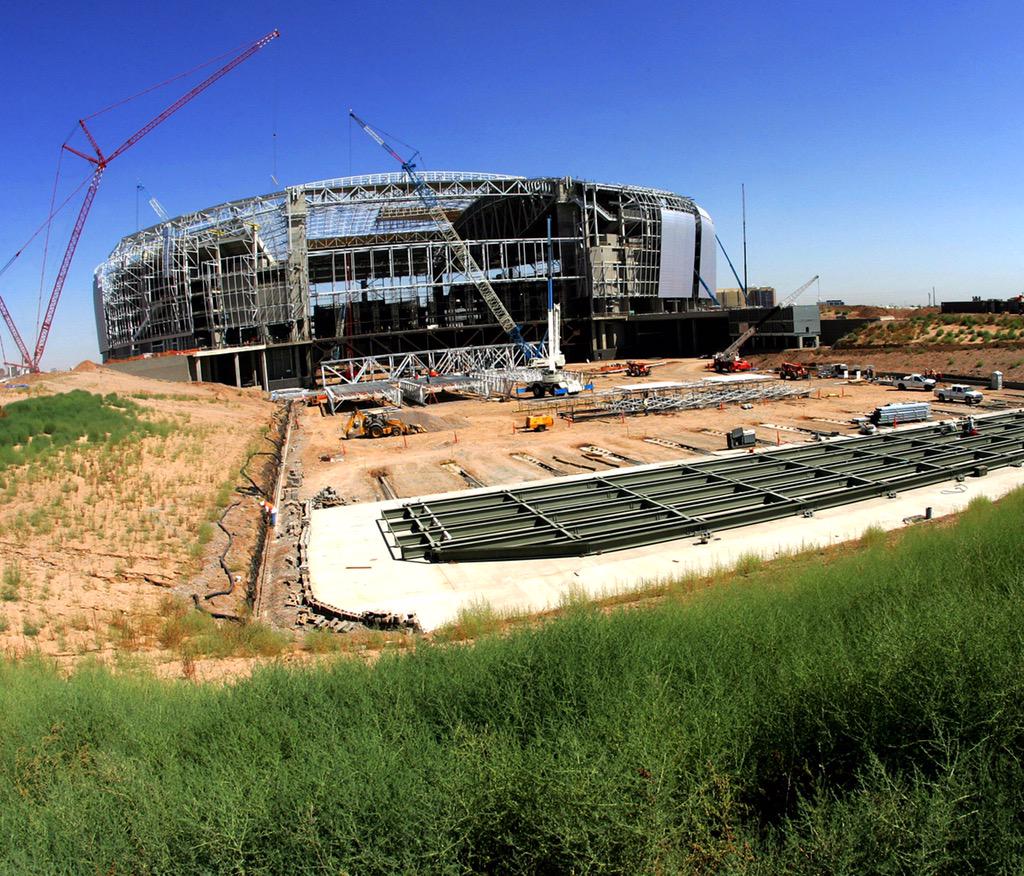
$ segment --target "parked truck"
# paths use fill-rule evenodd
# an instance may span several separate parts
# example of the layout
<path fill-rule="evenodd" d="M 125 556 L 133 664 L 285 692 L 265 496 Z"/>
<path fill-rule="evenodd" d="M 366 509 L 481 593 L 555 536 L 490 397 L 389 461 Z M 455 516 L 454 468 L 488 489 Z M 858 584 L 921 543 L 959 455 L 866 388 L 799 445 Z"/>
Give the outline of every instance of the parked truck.
<path fill-rule="evenodd" d="M 945 402 L 961 402 L 967 405 L 975 405 L 980 404 L 983 400 L 983 394 L 967 385 L 961 384 L 954 384 L 950 386 L 934 390 L 936 398 L 940 401 Z"/>
<path fill-rule="evenodd" d="M 934 390 L 936 381 L 934 379 L 917 374 L 911 374 L 894 381 L 896 388 L 902 391 L 913 390 L 917 390 L 930 392 Z"/>

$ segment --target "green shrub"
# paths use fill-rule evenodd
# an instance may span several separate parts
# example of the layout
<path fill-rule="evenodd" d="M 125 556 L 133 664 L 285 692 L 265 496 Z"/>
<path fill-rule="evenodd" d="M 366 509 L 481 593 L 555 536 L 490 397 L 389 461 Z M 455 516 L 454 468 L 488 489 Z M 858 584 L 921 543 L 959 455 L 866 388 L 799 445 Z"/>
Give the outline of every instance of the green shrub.
<path fill-rule="evenodd" d="M 5 601 L 17 601 L 20 596 L 20 591 L 25 582 L 23 574 L 19 565 L 15 563 L 9 566 L 5 566 L 0 587 L 0 600 Z"/>
<path fill-rule="evenodd" d="M 1020 697 L 1024 617 L 1024 492 L 997 503 L 975 502 L 957 523 L 864 537 L 865 546 L 831 561 L 815 554 L 770 563 L 727 586 L 683 594 L 649 609 L 577 612 L 456 647 L 422 643 L 408 654 L 383 654 L 372 666 L 346 659 L 308 670 L 274 665 L 232 685 L 201 686 L 111 673 L 87 664 L 67 679 L 41 659 L 0 664 L 0 872 L 162 873 L 181 872 L 514 873 L 1019 873 L 1024 849 L 1024 698 Z M 230 625 L 224 633 L 256 649 L 268 630 Z M 210 619 L 195 620 L 177 603 L 167 613 L 196 626 L 192 638 L 210 634 Z"/>
<path fill-rule="evenodd" d="M 139 419 L 142 409 L 134 403 L 111 394 L 103 397 L 79 390 L 62 394 L 36 397 L 13 402 L 4 408 L 5 416 L 0 419 L 0 471 L 9 466 L 45 459 L 66 448 L 77 446 L 83 439 L 90 443 L 112 445 L 158 432 L 162 426 Z"/>

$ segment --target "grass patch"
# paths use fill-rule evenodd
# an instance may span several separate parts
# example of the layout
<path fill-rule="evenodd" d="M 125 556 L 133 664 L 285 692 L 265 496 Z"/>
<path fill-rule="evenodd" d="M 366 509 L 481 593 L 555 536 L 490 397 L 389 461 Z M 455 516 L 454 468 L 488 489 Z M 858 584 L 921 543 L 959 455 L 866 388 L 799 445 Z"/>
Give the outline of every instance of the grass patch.
<path fill-rule="evenodd" d="M 113 445 L 149 434 L 166 434 L 169 427 L 165 424 L 151 423 L 140 419 L 142 409 L 132 401 L 111 394 L 101 396 L 79 390 L 66 393 L 25 399 L 4 406 L 0 423 L 0 472 L 9 467 L 48 459 L 64 448 L 82 444 Z"/>
<path fill-rule="evenodd" d="M 232 686 L 198 686 L 82 668 L 68 680 L 44 662 L 0 663 L 0 870 L 8 872 L 284 872 L 299 869 L 367 874 L 497 872 L 712 873 L 1020 872 L 1024 856 L 1024 700 L 1019 668 L 1024 660 L 1023 492 L 996 503 L 975 502 L 956 524 L 913 528 L 901 534 L 867 533 L 860 547 L 824 565 L 813 554 L 760 564 L 718 589 L 677 588 L 680 595 L 643 610 L 570 610 L 562 617 L 457 647 L 421 643 L 413 651 L 301 670 L 274 665 Z M 184 651 L 213 633 L 212 620 L 173 603 L 164 630 Z M 219 631 L 257 650 L 272 630 L 231 626 Z M 494 625 L 494 612 L 479 604 L 458 620 L 478 633 Z"/>
<path fill-rule="evenodd" d="M 178 651 L 191 657 L 276 656 L 282 653 L 291 645 L 292 639 L 290 635 L 275 630 L 262 623 L 250 620 L 240 623 L 221 622 L 207 614 L 193 609 L 187 603 L 177 600 L 169 599 L 164 601 L 161 609 L 164 619 L 156 637 L 162 647 Z"/>
<path fill-rule="evenodd" d="M 480 598 L 460 608 L 455 620 L 434 633 L 434 640 L 438 642 L 465 641 L 496 632 L 502 628 L 502 617 L 486 599 Z"/>
<path fill-rule="evenodd" d="M 17 601 L 20 597 L 20 592 L 25 582 L 23 574 L 19 565 L 15 563 L 9 566 L 5 566 L 2 578 L 0 581 L 0 600 L 8 602 Z"/>

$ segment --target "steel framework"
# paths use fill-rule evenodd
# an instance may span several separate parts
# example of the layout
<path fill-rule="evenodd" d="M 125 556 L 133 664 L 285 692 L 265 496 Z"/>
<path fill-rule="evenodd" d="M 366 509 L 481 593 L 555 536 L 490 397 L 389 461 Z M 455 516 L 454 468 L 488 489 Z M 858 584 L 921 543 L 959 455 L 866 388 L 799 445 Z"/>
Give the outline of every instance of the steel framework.
<path fill-rule="evenodd" d="M 377 352 L 476 343 L 498 337 L 495 318 L 475 290 L 464 257 L 442 233 L 404 173 L 382 173 L 313 182 L 173 218 L 123 239 L 95 273 L 94 292 L 101 351 L 106 359 L 177 350 L 222 349 L 259 343 L 311 342 L 335 359 Z M 555 292 L 562 306 L 566 340 L 582 359 L 591 357 L 589 330 L 583 323 L 596 315 L 628 317 L 631 312 L 662 312 L 663 300 L 658 298 L 662 209 L 699 214 L 691 199 L 661 190 L 552 177 L 536 179 L 489 173 L 423 172 L 423 180 L 507 310 L 535 344 L 543 340 L 546 311 L 546 216 L 555 216 L 553 268 Z"/>
<path fill-rule="evenodd" d="M 534 382 L 542 378 L 542 369 L 527 366 L 523 349 L 514 344 L 437 349 L 418 353 L 397 354 L 322 361 L 320 367 L 320 382 L 333 414 L 343 403 L 376 398 L 400 407 L 404 402 L 423 405 L 440 392 L 509 397 L 518 384 Z M 589 381 L 588 375 L 578 372 L 565 372 L 583 385 Z M 541 355 L 545 354 L 545 344 L 540 344 Z"/>
<path fill-rule="evenodd" d="M 948 423 L 860 438 L 841 438 L 822 443 L 687 463 L 679 462 L 514 489 L 476 491 L 429 501 L 411 501 L 384 511 L 379 524 L 389 545 L 404 560 L 453 561 L 489 561 L 585 555 L 656 543 L 842 505 L 965 476 L 985 474 L 989 469 L 1024 462 L 1024 411 L 978 418 L 980 434 L 969 434 Z"/>

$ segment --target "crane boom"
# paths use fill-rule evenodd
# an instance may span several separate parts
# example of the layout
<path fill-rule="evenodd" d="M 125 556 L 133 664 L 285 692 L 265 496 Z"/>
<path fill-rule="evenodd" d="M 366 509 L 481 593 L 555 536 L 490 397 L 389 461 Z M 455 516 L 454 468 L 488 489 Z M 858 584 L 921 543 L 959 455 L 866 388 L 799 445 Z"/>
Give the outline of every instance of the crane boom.
<path fill-rule="evenodd" d="M 111 153 L 105 156 L 83 120 L 79 120 L 79 124 L 95 153 L 94 158 L 66 144 L 62 148 L 91 162 L 95 167 L 90 184 L 65 251 L 49 300 L 45 317 L 40 327 L 34 350 L 30 356 L 5 306 L 3 310 L 4 318 L 30 370 L 38 371 L 57 307 L 78 242 L 104 172 L 109 163 L 126 151 L 196 96 L 280 35 L 276 29 L 250 45 L 205 79 L 176 100 L 129 137 Z"/>
<path fill-rule="evenodd" d="M 28 349 L 1 295 L 0 297 L 0 312 L 13 339 L 25 364 L 29 363 L 31 359 Z"/>
<path fill-rule="evenodd" d="M 444 238 L 453 250 L 464 272 L 469 276 L 477 290 L 500 325 L 522 351 L 528 361 L 538 356 L 540 352 L 525 340 L 520 329 L 471 253 L 469 246 L 456 232 L 437 196 L 416 171 L 414 164 L 404 158 L 384 140 L 382 136 L 350 110 L 349 115 L 362 129 L 371 138 L 400 164 L 413 186 L 414 192 L 422 202 Z"/>
<path fill-rule="evenodd" d="M 736 340 L 720 353 L 715 356 L 716 360 L 729 360 L 735 357 L 742 345 L 759 330 L 761 326 L 769 320 L 783 308 L 798 297 L 818 279 L 819 275 L 817 274 L 773 307 L 753 325 L 740 335 Z"/>

